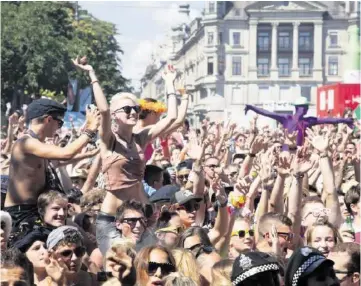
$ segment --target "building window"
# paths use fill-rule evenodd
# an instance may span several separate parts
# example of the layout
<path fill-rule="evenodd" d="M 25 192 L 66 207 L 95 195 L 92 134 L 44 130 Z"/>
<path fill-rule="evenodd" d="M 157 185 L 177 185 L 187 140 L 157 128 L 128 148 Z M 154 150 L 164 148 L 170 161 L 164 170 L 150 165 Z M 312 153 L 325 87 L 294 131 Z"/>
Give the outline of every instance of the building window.
<path fill-rule="evenodd" d="M 215 13 L 215 3 L 213 2 L 209 2 L 209 13 Z"/>
<path fill-rule="evenodd" d="M 214 60 L 213 57 L 208 57 L 207 60 L 207 74 L 209 75 L 213 75 Z"/>
<path fill-rule="evenodd" d="M 260 51 L 269 51 L 270 47 L 270 43 L 269 39 L 270 39 L 269 33 L 265 32 L 259 32 L 258 35 L 258 47 Z"/>
<path fill-rule="evenodd" d="M 279 76 L 289 76 L 290 74 L 290 66 L 289 62 L 290 62 L 288 58 L 279 58 L 278 60 Z"/>
<path fill-rule="evenodd" d="M 332 57 L 329 57 L 328 62 L 328 75 L 338 75 L 338 57 L 334 56 L 330 56 Z"/>
<path fill-rule="evenodd" d="M 333 32 L 331 33 L 330 34 L 330 47 L 337 47 L 338 45 L 338 36 L 337 32 Z"/>
<path fill-rule="evenodd" d="M 232 59 L 232 75 L 241 75 L 241 62 L 242 58 L 239 56 L 234 56 Z"/>
<path fill-rule="evenodd" d="M 214 38 L 213 34 L 214 36 L 213 32 L 208 32 L 208 45 L 213 45 Z"/>
<path fill-rule="evenodd" d="M 233 32 L 233 45 L 240 45 L 240 32 Z"/>
<path fill-rule="evenodd" d="M 218 37 L 218 43 L 221 44 L 223 43 L 223 33 L 221 32 L 219 32 Z"/>
<path fill-rule="evenodd" d="M 278 39 L 278 45 L 279 49 L 289 49 L 290 47 L 290 33 L 288 32 L 279 32 Z"/>
<path fill-rule="evenodd" d="M 299 49 L 302 50 L 311 50 L 311 33 L 309 32 L 300 32 L 299 35 Z"/>
<path fill-rule="evenodd" d="M 300 58 L 299 61 L 299 74 L 302 76 L 307 76 L 311 75 L 311 62 L 310 58 Z"/>
<path fill-rule="evenodd" d="M 232 89 L 232 104 L 241 104 L 243 103 L 242 96 L 242 91 L 240 87 L 238 86 L 237 86 Z"/>
<path fill-rule="evenodd" d="M 240 16 L 240 9 L 236 8 L 234 11 L 235 16 Z"/>
<path fill-rule="evenodd" d="M 279 93 L 280 91 L 279 98 L 280 102 L 289 102 L 291 99 L 292 95 L 291 90 L 289 86 L 280 86 Z"/>
<path fill-rule="evenodd" d="M 258 71 L 258 75 L 261 76 L 268 76 L 269 74 L 269 59 L 267 58 L 258 58 L 257 63 Z"/>

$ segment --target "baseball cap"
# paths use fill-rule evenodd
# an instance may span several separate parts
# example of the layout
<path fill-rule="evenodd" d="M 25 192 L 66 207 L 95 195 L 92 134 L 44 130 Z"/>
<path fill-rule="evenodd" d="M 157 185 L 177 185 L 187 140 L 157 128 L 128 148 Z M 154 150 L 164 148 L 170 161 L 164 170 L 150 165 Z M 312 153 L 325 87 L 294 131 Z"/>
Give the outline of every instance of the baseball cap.
<path fill-rule="evenodd" d="M 162 202 L 170 202 L 172 197 L 174 196 L 174 194 L 180 190 L 180 187 L 175 185 L 166 185 L 162 187 L 153 194 L 151 195 L 149 199 L 151 203 Z"/>
<path fill-rule="evenodd" d="M 182 190 L 177 192 L 176 192 L 173 197 L 171 201 L 173 203 L 177 203 L 180 205 L 182 205 L 192 200 L 194 200 L 198 201 L 198 202 L 202 200 L 202 198 L 196 197 L 191 191 L 187 190 Z"/>
<path fill-rule="evenodd" d="M 48 114 L 65 113 L 67 108 L 63 105 L 53 100 L 46 98 L 40 98 L 42 99 L 35 100 L 29 105 L 27 109 L 26 120 L 28 122 L 33 119 L 38 118 L 44 115 Z"/>

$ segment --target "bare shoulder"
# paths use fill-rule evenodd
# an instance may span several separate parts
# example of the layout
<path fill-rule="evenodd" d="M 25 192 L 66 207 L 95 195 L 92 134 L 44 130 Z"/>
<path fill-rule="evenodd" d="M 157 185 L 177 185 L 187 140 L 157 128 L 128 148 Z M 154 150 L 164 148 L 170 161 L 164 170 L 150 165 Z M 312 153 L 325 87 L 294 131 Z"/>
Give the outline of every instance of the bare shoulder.
<path fill-rule="evenodd" d="M 134 133 L 137 144 L 139 144 L 141 146 L 145 147 L 149 140 L 149 133 L 150 129 L 155 125 L 151 125 L 146 127 L 145 127 L 137 132 L 138 133 Z"/>

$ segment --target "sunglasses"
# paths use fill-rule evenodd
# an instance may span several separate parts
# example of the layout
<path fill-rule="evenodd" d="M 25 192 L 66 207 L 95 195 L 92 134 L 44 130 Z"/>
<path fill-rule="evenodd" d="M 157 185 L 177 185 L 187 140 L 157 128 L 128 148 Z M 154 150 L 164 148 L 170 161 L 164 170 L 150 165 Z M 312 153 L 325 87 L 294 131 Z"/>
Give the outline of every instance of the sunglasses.
<path fill-rule="evenodd" d="M 291 241 L 293 238 L 293 233 L 279 232 L 278 231 L 278 236 L 281 237 L 287 241 Z"/>
<path fill-rule="evenodd" d="M 328 216 L 330 214 L 331 210 L 327 208 L 324 208 L 320 209 L 314 210 L 308 213 L 304 218 L 305 218 L 311 214 L 315 217 L 318 217 L 322 215 L 323 216 Z"/>
<path fill-rule="evenodd" d="M 249 236 L 254 237 L 254 230 L 240 230 L 238 231 L 232 231 L 231 237 L 232 236 L 239 236 L 239 238 L 243 238 L 247 235 L 245 234 L 249 234 Z"/>
<path fill-rule="evenodd" d="M 219 167 L 219 165 L 212 164 L 210 165 L 206 165 L 206 167 L 214 169 Z"/>
<path fill-rule="evenodd" d="M 73 253 L 79 258 L 84 256 L 85 252 L 85 247 L 78 247 L 73 250 L 65 250 L 61 252 L 60 251 L 60 255 L 64 258 L 68 258 L 72 257 Z"/>
<path fill-rule="evenodd" d="M 141 110 L 140 106 L 136 105 L 134 106 L 125 106 L 114 111 L 116 113 L 120 111 L 124 111 L 128 116 L 130 114 L 132 109 L 136 112 L 135 113 L 139 114 Z"/>
<path fill-rule="evenodd" d="M 202 253 L 206 253 L 208 254 L 212 252 L 213 250 L 211 246 L 209 246 L 201 244 L 197 244 L 187 249 L 191 251 L 195 258 L 198 258 Z"/>
<path fill-rule="evenodd" d="M 180 206 L 179 206 L 178 210 L 184 210 L 189 213 L 193 212 L 194 211 L 198 211 L 200 207 L 200 204 L 198 202 L 192 201 L 190 201 L 186 203 Z"/>
<path fill-rule="evenodd" d="M 159 268 L 161 269 L 161 273 L 165 275 L 165 276 L 171 273 L 176 271 L 175 266 L 170 263 L 163 263 L 151 262 L 151 260 L 148 264 L 148 274 L 151 276 L 155 274 Z"/>
<path fill-rule="evenodd" d="M 178 178 L 178 179 L 182 181 L 184 180 L 188 180 L 189 175 L 180 175 L 176 177 Z"/>
<path fill-rule="evenodd" d="M 122 223 L 126 223 L 127 224 L 133 229 L 136 225 L 138 221 L 145 227 L 146 225 L 147 221 L 144 217 L 140 217 L 138 218 L 125 218 L 121 220 Z"/>
<path fill-rule="evenodd" d="M 64 122 L 62 119 L 55 117 L 52 116 L 53 120 L 57 121 L 58 123 L 59 128 L 61 128 L 63 126 Z"/>
<path fill-rule="evenodd" d="M 232 172 L 228 175 L 231 177 L 235 177 L 238 173 L 239 172 Z"/>

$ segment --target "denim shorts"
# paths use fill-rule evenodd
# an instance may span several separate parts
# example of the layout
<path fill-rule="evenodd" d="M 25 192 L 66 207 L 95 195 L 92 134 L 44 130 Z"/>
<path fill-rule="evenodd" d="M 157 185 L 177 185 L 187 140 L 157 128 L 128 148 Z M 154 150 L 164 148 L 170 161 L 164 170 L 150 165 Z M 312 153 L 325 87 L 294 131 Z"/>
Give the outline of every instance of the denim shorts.
<path fill-rule="evenodd" d="M 96 238 L 98 246 L 104 258 L 106 253 L 110 247 L 113 241 L 119 238 L 121 238 L 121 233 L 116 227 L 116 222 L 115 224 L 116 219 L 115 216 L 109 215 L 105 213 L 101 212 L 99 212 L 97 216 L 96 223 Z"/>

